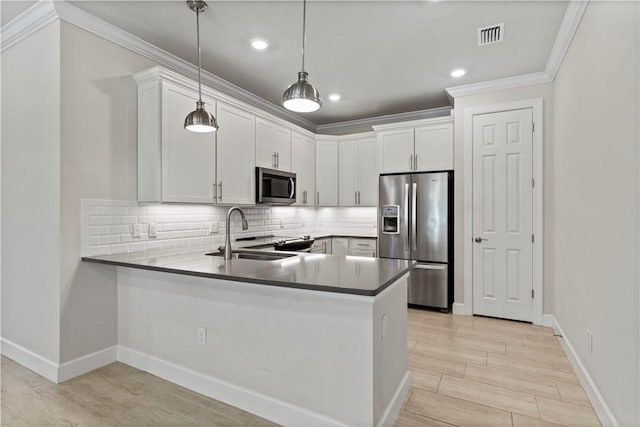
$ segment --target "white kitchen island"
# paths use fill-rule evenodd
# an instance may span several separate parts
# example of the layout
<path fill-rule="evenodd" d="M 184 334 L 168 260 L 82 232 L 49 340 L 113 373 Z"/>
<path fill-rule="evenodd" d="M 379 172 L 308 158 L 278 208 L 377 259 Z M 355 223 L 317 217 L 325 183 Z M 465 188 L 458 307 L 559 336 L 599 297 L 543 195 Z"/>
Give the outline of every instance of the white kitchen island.
<path fill-rule="evenodd" d="M 118 360 L 280 424 L 290 426 L 322 426 L 337 425 L 360 426 L 393 425 L 409 386 L 406 340 L 407 306 L 407 273 L 411 266 L 409 261 L 303 254 L 279 261 L 223 260 L 218 257 L 204 257 L 196 252 L 190 255 L 158 256 L 128 254 L 86 258 L 85 261 L 115 264 L 118 271 Z M 198 328 L 206 328 L 206 345 L 198 344 Z"/>

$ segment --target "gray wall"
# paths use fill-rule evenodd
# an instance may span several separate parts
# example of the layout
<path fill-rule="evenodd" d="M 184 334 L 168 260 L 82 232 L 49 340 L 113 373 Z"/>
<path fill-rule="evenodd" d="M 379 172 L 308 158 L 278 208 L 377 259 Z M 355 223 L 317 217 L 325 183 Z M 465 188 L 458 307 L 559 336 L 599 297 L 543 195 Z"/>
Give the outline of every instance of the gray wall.
<path fill-rule="evenodd" d="M 1 172 L 2 262 L 2 337 L 55 363 L 59 361 L 59 306 L 58 301 L 60 270 L 60 52 L 59 44 L 60 32 L 59 22 L 54 22 L 36 34 L 2 53 L 2 156 Z"/>
<path fill-rule="evenodd" d="M 555 296 L 554 314 L 621 425 L 640 426 L 639 402 L 639 270 L 639 125 L 640 27 L 638 2 L 591 2 L 588 7 L 554 84 L 554 187 L 552 216 L 555 222 L 554 244 L 555 258 L 553 281 Z M 588 353 L 586 328 L 593 332 L 593 353 Z"/>
<path fill-rule="evenodd" d="M 137 87 L 131 74 L 158 65 L 139 55 L 96 36 L 70 24 L 63 23 L 61 29 L 61 87 L 62 91 L 61 114 L 62 131 L 61 148 L 61 265 L 60 314 L 61 318 L 60 359 L 64 362 L 117 344 L 117 309 L 115 268 L 80 262 L 81 255 L 80 198 L 97 199 L 136 200 L 137 157 Z"/>

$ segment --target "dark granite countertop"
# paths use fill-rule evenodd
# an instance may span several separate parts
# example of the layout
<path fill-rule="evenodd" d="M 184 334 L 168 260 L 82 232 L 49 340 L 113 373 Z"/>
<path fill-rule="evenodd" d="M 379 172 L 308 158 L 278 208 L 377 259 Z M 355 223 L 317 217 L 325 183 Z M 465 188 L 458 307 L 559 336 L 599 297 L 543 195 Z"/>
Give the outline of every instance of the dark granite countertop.
<path fill-rule="evenodd" d="M 208 246 L 175 249 L 162 249 L 110 255 L 83 257 L 82 261 L 180 274 L 293 288 L 368 296 L 377 295 L 411 269 L 416 262 L 404 260 L 304 253 L 296 252 L 294 256 L 280 260 L 270 261 L 243 259 L 234 259 L 226 261 L 221 256 L 209 256 L 205 254 L 218 250 Z M 267 243 L 267 238 L 233 243 L 234 250 Z"/>

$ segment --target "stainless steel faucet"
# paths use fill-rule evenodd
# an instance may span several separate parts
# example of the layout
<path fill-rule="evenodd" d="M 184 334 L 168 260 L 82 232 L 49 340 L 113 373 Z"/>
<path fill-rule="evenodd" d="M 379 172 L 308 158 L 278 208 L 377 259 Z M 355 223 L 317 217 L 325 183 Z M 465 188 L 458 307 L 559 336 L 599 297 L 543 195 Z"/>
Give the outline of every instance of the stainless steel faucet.
<path fill-rule="evenodd" d="M 232 253 L 230 233 L 230 219 L 233 212 L 236 211 L 241 215 L 242 223 L 242 229 L 247 231 L 248 227 L 248 223 L 245 218 L 244 212 L 237 206 L 232 206 L 229 210 L 227 214 L 226 221 L 226 236 L 224 250 L 224 259 L 228 260 L 232 259 Z"/>

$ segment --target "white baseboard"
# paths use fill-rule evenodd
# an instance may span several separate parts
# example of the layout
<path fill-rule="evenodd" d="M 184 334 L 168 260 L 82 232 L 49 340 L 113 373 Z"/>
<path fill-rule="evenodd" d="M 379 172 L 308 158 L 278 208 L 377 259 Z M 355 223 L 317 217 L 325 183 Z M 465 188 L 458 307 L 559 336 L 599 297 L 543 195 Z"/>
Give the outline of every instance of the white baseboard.
<path fill-rule="evenodd" d="M 58 364 L 43 357 L 9 340 L 3 338 L 0 340 L 1 346 L 0 351 L 2 355 L 29 369 L 53 382 L 58 382 Z"/>
<path fill-rule="evenodd" d="M 282 425 L 293 426 L 304 426 L 345 425 L 334 419 L 238 386 L 184 367 L 137 351 L 124 346 L 118 346 L 118 361 L 139 369 L 196 392 L 244 410 L 261 417 Z"/>
<path fill-rule="evenodd" d="M 402 408 L 402 404 L 410 388 L 410 373 L 407 371 L 397 388 L 390 402 L 385 409 L 377 425 L 377 427 L 387 426 L 392 427 Z"/>
<path fill-rule="evenodd" d="M 577 374 L 578 378 L 586 393 L 600 421 L 603 426 L 619 427 L 619 424 L 587 369 L 580 359 L 576 351 L 567 337 L 557 319 L 553 315 L 544 315 L 546 319 L 547 316 L 552 320 L 552 328 L 561 336 L 560 343 L 574 370 Z"/>
<path fill-rule="evenodd" d="M 554 316 L 550 314 L 543 314 L 542 321 L 540 325 L 543 326 L 553 328 L 554 326 Z"/>
<path fill-rule="evenodd" d="M 452 308 L 452 313 L 454 314 L 467 315 L 471 315 L 471 313 L 467 312 L 467 309 L 464 303 L 453 303 Z"/>
<path fill-rule="evenodd" d="M 113 346 L 108 348 L 89 354 L 61 364 L 58 368 L 58 383 L 63 382 L 75 377 L 117 361 L 117 346 Z"/>

